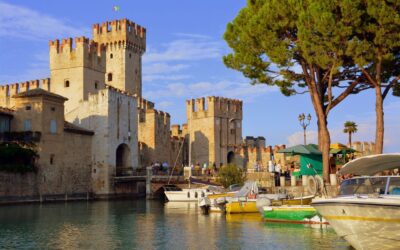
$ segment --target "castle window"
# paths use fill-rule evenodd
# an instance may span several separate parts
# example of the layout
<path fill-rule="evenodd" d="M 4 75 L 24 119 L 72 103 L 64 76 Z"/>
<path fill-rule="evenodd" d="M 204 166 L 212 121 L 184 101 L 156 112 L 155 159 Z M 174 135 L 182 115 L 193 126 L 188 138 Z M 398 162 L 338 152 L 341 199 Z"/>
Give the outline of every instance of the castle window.
<path fill-rule="evenodd" d="M 26 119 L 25 121 L 24 119 L 24 131 L 32 131 L 31 121 L 30 119 Z"/>
<path fill-rule="evenodd" d="M 51 107 L 51 111 L 55 112 L 53 111 L 55 111 L 55 107 Z"/>
<path fill-rule="evenodd" d="M 56 120 L 51 120 L 50 123 L 50 133 L 55 134 L 57 131 L 57 125 Z"/>
<path fill-rule="evenodd" d="M 52 154 L 50 156 L 50 165 L 53 165 L 54 164 L 54 160 L 55 156 L 56 155 Z"/>
<path fill-rule="evenodd" d="M 108 81 L 112 81 L 112 73 L 108 73 L 108 76 L 107 77 Z"/>
<path fill-rule="evenodd" d="M 25 108 L 25 110 L 31 110 L 31 106 L 29 105 L 28 104 Z"/>
<path fill-rule="evenodd" d="M 95 89 L 98 89 L 98 83 L 99 82 L 95 81 L 94 86 Z"/>
<path fill-rule="evenodd" d="M 129 53 L 129 58 L 131 58 L 131 53 Z"/>
<path fill-rule="evenodd" d="M 66 80 L 65 82 L 65 86 L 66 88 L 70 86 L 70 84 L 69 80 Z"/>
<path fill-rule="evenodd" d="M 113 54 L 111 52 L 110 56 L 111 60 L 113 58 Z"/>

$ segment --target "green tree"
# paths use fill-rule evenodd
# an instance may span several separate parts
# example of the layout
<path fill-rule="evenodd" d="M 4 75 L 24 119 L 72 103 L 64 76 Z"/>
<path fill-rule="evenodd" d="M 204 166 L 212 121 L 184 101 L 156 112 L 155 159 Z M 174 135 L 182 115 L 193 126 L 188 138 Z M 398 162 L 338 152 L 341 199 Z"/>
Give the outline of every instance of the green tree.
<path fill-rule="evenodd" d="M 244 182 L 246 178 L 244 173 L 242 169 L 238 167 L 234 164 L 229 164 L 220 168 L 219 172 L 218 173 L 218 182 L 224 186 L 226 188 L 234 184 L 238 184 L 242 185 Z"/>
<path fill-rule="evenodd" d="M 233 49 L 233 53 L 224 56 L 224 63 L 229 67 L 242 72 L 244 76 L 251 79 L 253 84 L 265 84 L 279 87 L 282 93 L 287 96 L 298 94 L 309 93 L 317 118 L 319 147 L 323 154 L 324 180 L 329 182 L 329 160 L 330 138 L 328 127 L 328 113 L 351 94 L 356 94 L 370 86 L 365 83 L 365 75 L 359 73 L 355 64 L 346 54 L 348 37 L 354 33 L 353 27 L 348 26 L 348 19 L 352 20 L 350 1 L 312 0 L 272 0 L 268 1 L 260 0 L 248 0 L 247 5 L 227 27 L 224 37 L 229 46 Z M 340 18 L 344 10 L 347 18 Z"/>
<path fill-rule="evenodd" d="M 348 24 L 354 27 L 352 36 L 349 39 L 349 44 L 346 53 L 356 64 L 359 71 L 365 75 L 365 83 L 375 90 L 375 106 L 376 118 L 375 147 L 375 153 L 379 154 L 383 152 L 384 134 L 384 118 L 383 103 L 389 92 L 396 96 L 400 96 L 400 81 L 399 83 L 400 72 L 400 1 L 396 0 L 377 1 L 375 0 L 352 0 L 351 4 L 356 11 L 356 17 Z"/>
<path fill-rule="evenodd" d="M 357 126 L 358 126 L 355 122 L 351 121 L 347 121 L 344 123 L 344 127 L 343 131 L 344 133 L 348 133 L 349 138 L 349 142 L 350 148 L 352 145 L 352 134 L 356 133 L 358 130 Z"/>

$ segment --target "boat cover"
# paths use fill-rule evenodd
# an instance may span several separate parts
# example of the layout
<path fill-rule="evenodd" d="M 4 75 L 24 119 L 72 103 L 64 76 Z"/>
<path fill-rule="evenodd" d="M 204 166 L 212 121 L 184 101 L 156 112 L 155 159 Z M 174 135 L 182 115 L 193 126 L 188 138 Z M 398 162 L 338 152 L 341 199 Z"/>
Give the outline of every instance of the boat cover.
<path fill-rule="evenodd" d="M 258 194 L 258 186 L 256 182 L 254 181 L 246 181 L 244 185 L 235 195 L 235 197 L 243 197 L 248 196 L 249 193 L 256 194 Z"/>
<path fill-rule="evenodd" d="M 368 155 L 370 156 L 361 157 L 347 163 L 343 167 L 340 171 L 340 174 L 367 175 L 371 175 L 387 170 L 395 169 L 396 168 L 400 168 L 400 153 L 390 153 L 391 154 Z"/>

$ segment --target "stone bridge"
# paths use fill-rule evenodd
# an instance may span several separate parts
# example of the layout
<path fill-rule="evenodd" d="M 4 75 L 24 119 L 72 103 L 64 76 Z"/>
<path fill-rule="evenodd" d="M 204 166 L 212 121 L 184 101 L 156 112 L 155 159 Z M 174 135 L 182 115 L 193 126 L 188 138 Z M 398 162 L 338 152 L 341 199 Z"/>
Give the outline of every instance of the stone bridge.
<path fill-rule="evenodd" d="M 162 188 L 166 185 L 173 185 L 177 186 L 181 188 L 187 188 L 189 185 L 188 180 L 188 176 L 180 175 L 168 175 L 165 173 L 153 173 L 152 168 L 147 168 L 146 171 L 139 171 L 127 176 L 114 177 L 114 185 L 119 185 L 127 183 L 134 185 L 138 187 L 143 187 L 145 183 L 145 190 L 146 198 L 151 199 L 163 196 L 164 189 Z M 142 192 L 142 195 L 144 195 L 144 188 L 137 188 L 137 190 Z M 197 187 L 202 185 L 193 184 L 192 182 L 191 187 Z"/>

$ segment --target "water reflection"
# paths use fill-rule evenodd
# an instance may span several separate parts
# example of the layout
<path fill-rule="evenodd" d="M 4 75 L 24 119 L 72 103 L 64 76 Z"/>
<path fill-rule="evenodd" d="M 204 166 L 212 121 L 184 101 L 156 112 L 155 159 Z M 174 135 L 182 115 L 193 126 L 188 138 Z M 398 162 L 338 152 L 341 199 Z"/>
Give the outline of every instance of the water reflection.
<path fill-rule="evenodd" d="M 335 235 L 332 229 L 323 227 L 313 228 L 309 226 L 290 224 L 265 223 L 258 214 L 225 215 L 218 213 L 213 213 L 207 216 L 202 215 L 196 203 L 179 203 L 138 200 L 136 201 L 90 202 L 63 203 L 40 205 L 28 205 L 0 207 L 0 248 L 13 249 L 155 249 L 281 249 L 347 249 L 349 245 Z"/>

